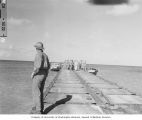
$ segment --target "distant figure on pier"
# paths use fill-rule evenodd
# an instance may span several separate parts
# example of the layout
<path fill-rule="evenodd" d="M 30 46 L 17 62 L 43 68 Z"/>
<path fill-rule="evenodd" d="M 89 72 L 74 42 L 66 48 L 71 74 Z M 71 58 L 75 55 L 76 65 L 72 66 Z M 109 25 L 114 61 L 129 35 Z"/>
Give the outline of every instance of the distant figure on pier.
<path fill-rule="evenodd" d="M 69 68 L 67 69 L 71 70 L 74 70 L 74 64 L 73 60 L 69 60 Z"/>
<path fill-rule="evenodd" d="M 85 71 L 86 71 L 86 61 L 84 60 L 82 60 L 80 61 L 81 65 L 81 69 Z"/>
<path fill-rule="evenodd" d="M 75 71 L 79 70 L 79 64 L 77 60 L 75 60 L 74 63 L 74 70 L 77 70 Z"/>
<path fill-rule="evenodd" d="M 48 70 L 49 72 L 50 65 L 48 57 L 43 51 L 44 50 L 43 43 L 41 42 L 39 42 L 34 45 L 34 46 L 36 49 L 37 54 L 36 54 L 34 62 L 34 69 L 31 75 L 31 79 L 33 80 L 32 88 L 33 102 L 33 106 L 31 112 L 31 114 L 42 114 L 43 112 L 44 107 L 43 98 L 43 91 L 45 82 L 48 75 Z"/>

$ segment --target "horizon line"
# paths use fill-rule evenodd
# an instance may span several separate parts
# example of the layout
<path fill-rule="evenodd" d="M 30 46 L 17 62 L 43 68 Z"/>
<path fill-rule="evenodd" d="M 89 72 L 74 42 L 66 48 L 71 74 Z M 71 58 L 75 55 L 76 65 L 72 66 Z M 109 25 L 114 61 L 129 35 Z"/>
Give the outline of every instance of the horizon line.
<path fill-rule="evenodd" d="M 118 64 L 120 65 L 116 64 L 105 64 L 101 63 L 103 64 L 99 63 L 86 63 L 89 65 L 98 65 L 111 66 L 120 66 L 133 67 L 142 67 L 141 65 L 137 66 L 138 65 L 126 65 Z M 0 61 L 9 61 L 22 62 L 33 62 L 35 61 L 27 60 L 10 60 L 4 59 L 0 59 Z M 59 62 L 55 61 L 51 61 L 51 63 L 63 63 L 63 60 L 62 62 L 60 61 L 61 62 L 57 61 Z"/>

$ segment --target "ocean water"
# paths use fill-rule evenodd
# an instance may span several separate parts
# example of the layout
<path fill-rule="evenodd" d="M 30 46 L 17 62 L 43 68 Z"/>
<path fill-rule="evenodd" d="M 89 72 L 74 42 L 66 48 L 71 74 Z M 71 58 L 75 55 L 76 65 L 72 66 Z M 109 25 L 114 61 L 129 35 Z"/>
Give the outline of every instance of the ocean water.
<path fill-rule="evenodd" d="M 27 62 L 9 61 L 0 61 L 0 98 L 0 105 L 1 103 L 0 112 L 3 114 L 10 114 L 23 113 L 27 113 L 29 110 L 32 104 L 32 95 L 31 90 L 32 84 L 32 80 L 30 79 L 30 75 L 32 71 L 33 67 L 33 62 Z"/>

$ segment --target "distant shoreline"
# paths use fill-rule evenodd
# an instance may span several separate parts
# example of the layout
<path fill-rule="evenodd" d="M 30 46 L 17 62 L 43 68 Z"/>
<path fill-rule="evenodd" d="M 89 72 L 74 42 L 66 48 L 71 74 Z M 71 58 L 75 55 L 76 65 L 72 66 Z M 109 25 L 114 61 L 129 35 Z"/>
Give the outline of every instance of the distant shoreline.
<path fill-rule="evenodd" d="M 129 65 L 115 65 L 103 64 L 87 64 L 90 65 L 103 66 L 112 66 L 116 67 L 114 66 L 118 67 L 116 66 L 123 67 L 142 67 L 142 66 L 135 66 L 131 65 L 133 66 Z"/>
<path fill-rule="evenodd" d="M 1 61 L 5 62 L 3 61 L 12 62 L 32 62 L 34 61 L 30 61 L 18 60 L 0 60 Z"/>

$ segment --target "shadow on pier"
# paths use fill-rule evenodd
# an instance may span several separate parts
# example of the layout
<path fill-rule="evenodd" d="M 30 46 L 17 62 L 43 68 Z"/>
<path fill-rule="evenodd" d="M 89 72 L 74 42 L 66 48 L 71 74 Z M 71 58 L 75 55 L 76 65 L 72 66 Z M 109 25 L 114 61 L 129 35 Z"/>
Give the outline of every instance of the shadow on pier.
<path fill-rule="evenodd" d="M 67 95 L 66 98 L 64 98 L 55 102 L 55 103 L 51 105 L 44 110 L 43 114 L 47 114 L 56 107 L 62 104 L 64 104 L 72 99 L 72 95 Z"/>

